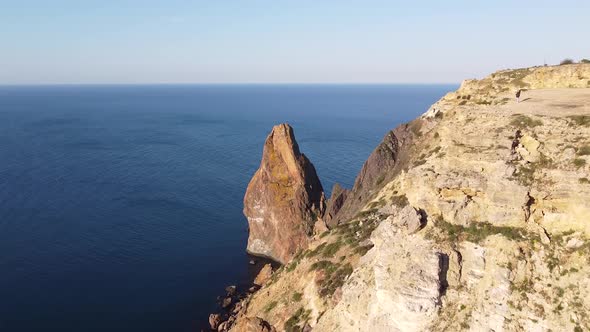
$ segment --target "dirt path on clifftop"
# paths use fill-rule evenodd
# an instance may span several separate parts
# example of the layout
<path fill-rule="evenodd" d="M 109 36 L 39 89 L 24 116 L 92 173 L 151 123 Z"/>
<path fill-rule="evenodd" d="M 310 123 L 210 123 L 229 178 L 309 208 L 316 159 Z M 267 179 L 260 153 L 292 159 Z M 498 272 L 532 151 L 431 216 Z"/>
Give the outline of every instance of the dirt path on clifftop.
<path fill-rule="evenodd" d="M 544 116 L 556 116 L 556 109 L 559 109 L 559 116 L 583 115 L 582 114 L 590 115 L 590 88 L 584 89 L 565 89 L 549 89 L 529 90 L 522 93 L 520 104 L 513 99 L 507 104 L 502 106 L 500 109 L 513 114 L 528 114 Z"/>

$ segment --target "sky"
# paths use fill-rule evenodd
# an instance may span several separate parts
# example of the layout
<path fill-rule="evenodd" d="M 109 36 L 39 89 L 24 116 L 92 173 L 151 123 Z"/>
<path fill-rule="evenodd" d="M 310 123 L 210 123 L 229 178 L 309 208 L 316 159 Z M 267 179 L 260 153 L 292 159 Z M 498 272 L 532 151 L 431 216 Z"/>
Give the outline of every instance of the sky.
<path fill-rule="evenodd" d="M 183 83 L 458 83 L 467 78 L 479 78 L 500 69 L 559 63 L 563 58 L 590 58 L 590 0 L 457 1 L 297 0 L 218 0 L 200 1 L 64 0 L 0 0 L 0 84 L 116 84 Z"/>

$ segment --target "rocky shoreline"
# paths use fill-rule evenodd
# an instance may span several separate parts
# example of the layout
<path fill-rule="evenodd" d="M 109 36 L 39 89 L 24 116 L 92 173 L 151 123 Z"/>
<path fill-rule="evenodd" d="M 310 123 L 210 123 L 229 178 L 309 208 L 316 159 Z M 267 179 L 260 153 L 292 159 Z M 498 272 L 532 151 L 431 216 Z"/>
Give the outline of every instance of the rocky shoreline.
<path fill-rule="evenodd" d="M 228 331 L 233 327 L 238 315 L 242 309 L 246 307 L 252 296 L 256 292 L 272 277 L 272 273 L 281 266 L 279 263 L 268 258 L 249 255 L 249 265 L 252 270 L 247 281 L 244 283 L 226 286 L 223 293 L 217 297 L 216 302 L 218 306 L 216 310 L 209 315 L 207 323 L 200 328 L 201 332 L 208 331 Z"/>

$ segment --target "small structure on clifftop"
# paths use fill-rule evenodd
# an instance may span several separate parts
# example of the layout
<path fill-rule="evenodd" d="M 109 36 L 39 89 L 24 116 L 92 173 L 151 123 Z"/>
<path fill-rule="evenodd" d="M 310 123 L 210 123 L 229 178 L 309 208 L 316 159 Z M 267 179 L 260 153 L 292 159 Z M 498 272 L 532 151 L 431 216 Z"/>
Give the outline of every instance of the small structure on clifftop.
<path fill-rule="evenodd" d="M 248 220 L 249 226 L 249 234 L 247 251 L 256 255 L 266 256 L 282 263 L 287 263 L 301 248 L 306 248 L 314 229 L 314 225 L 323 215 L 325 207 L 324 191 L 314 167 L 307 157 L 300 152 L 291 127 L 287 123 L 274 126 L 266 140 L 260 166 L 249 183 L 244 199 L 244 213 Z"/>

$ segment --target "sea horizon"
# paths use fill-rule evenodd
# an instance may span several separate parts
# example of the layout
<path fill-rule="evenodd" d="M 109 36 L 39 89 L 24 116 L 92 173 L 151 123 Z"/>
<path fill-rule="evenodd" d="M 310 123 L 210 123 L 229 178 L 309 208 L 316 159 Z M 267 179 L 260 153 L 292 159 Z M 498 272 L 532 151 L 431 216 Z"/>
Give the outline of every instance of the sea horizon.
<path fill-rule="evenodd" d="M 152 86 L 156 87 L 163 86 L 205 86 L 209 87 L 222 86 L 304 86 L 350 86 L 354 87 L 359 86 L 455 86 L 459 87 L 460 83 L 454 82 L 430 83 L 426 82 L 422 83 L 397 83 L 361 82 L 321 82 L 317 83 L 311 82 L 261 82 L 233 83 L 215 83 L 210 83 L 61 83 L 7 84 L 0 83 L 0 88 L 14 88 L 37 87 L 122 87 L 131 86 L 129 87 Z"/>

